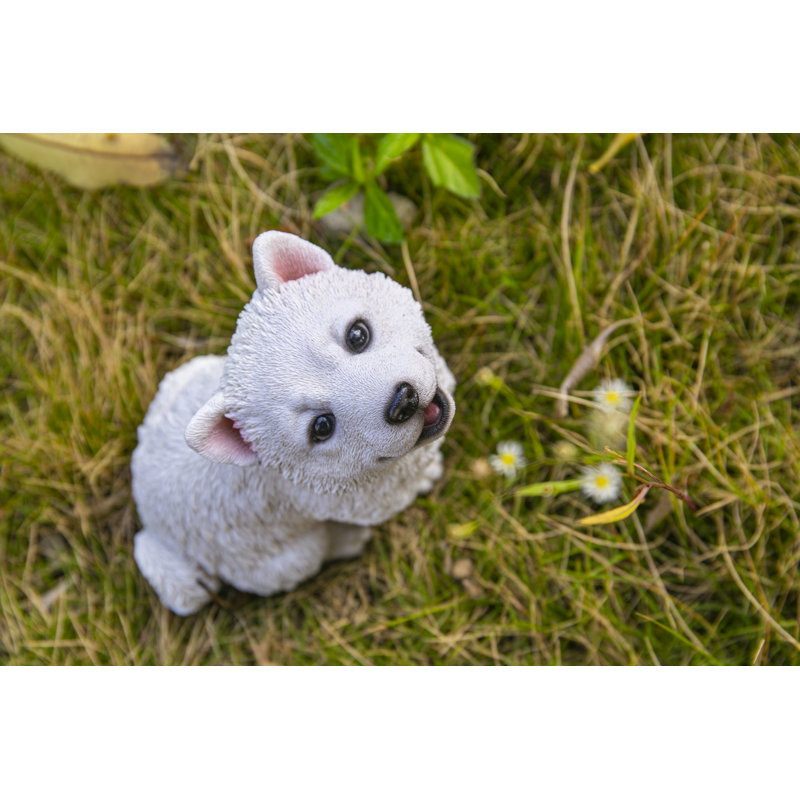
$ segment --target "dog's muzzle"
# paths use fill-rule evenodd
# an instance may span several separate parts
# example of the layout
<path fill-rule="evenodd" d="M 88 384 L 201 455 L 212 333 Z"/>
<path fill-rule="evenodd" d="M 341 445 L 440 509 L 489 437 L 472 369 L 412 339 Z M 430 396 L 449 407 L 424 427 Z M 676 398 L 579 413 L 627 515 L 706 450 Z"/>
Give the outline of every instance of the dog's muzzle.
<path fill-rule="evenodd" d="M 408 383 L 402 383 L 398 387 L 394 396 L 386 411 L 386 420 L 391 424 L 402 424 L 411 419 L 417 412 L 419 408 L 419 396 L 416 390 Z M 437 436 L 447 424 L 449 415 L 449 409 L 448 402 L 442 392 L 437 389 L 432 401 L 424 410 L 423 417 L 423 427 L 417 444 Z"/>
<path fill-rule="evenodd" d="M 436 437 L 447 425 L 449 421 L 450 413 L 448 402 L 443 393 L 438 388 L 433 399 L 424 412 L 423 423 L 423 427 L 417 444 Z"/>
<path fill-rule="evenodd" d="M 419 405 L 419 397 L 417 392 L 409 383 L 401 383 L 386 412 L 386 419 L 391 424 L 401 424 L 407 421 L 413 417 L 417 410 Z"/>

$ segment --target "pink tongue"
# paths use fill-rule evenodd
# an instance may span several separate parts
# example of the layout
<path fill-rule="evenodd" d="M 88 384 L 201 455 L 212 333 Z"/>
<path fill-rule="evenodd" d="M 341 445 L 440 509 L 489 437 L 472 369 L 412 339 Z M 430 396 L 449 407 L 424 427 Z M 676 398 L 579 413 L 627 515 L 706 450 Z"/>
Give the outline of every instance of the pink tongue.
<path fill-rule="evenodd" d="M 442 412 L 440 407 L 436 402 L 431 402 L 424 412 L 424 419 L 423 423 L 424 427 L 428 427 L 438 422 Z"/>

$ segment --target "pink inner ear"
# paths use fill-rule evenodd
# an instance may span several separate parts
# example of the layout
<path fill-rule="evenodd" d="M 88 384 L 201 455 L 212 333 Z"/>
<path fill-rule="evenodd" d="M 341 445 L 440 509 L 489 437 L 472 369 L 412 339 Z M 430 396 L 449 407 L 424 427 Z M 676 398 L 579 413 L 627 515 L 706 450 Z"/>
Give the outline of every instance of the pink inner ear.
<path fill-rule="evenodd" d="M 226 461 L 228 460 L 232 463 L 244 465 L 256 461 L 256 456 L 249 444 L 245 442 L 232 420 L 225 416 L 221 416 L 209 434 L 206 443 L 206 448 L 218 456 L 227 456 Z"/>
<path fill-rule="evenodd" d="M 305 276 L 336 268 L 330 255 L 321 248 L 295 235 L 277 231 L 268 231 L 258 235 L 253 244 L 254 268 L 257 284 L 261 289 L 274 289 L 285 283 L 297 280 Z"/>
<path fill-rule="evenodd" d="M 275 275 L 283 282 L 293 281 L 314 273 L 323 271 L 330 268 L 329 257 L 321 258 L 317 257 L 317 253 L 309 247 L 284 247 L 277 248 L 273 265 Z"/>

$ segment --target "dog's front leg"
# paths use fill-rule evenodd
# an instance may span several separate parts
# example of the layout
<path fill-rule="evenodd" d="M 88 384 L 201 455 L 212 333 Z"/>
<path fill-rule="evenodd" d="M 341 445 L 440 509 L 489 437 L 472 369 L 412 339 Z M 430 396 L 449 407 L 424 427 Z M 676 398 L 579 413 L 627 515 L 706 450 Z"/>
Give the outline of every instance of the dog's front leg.
<path fill-rule="evenodd" d="M 434 486 L 441 478 L 444 472 L 444 463 L 442 455 L 439 449 L 441 442 L 438 441 L 432 445 L 426 462 L 423 467 L 417 479 L 416 490 L 418 494 L 426 494 L 432 490 Z"/>
<path fill-rule="evenodd" d="M 193 614 L 209 601 L 214 593 L 218 592 L 221 586 L 219 579 L 206 573 L 200 565 L 185 558 L 160 537 L 148 530 L 142 530 L 134 537 L 134 557 L 142 573 L 155 590 L 163 604 L 179 615 Z"/>
<path fill-rule="evenodd" d="M 330 521 L 326 525 L 328 532 L 329 543 L 326 561 L 356 557 L 361 554 L 365 545 L 372 536 L 372 529 L 367 526 L 362 526 Z"/>

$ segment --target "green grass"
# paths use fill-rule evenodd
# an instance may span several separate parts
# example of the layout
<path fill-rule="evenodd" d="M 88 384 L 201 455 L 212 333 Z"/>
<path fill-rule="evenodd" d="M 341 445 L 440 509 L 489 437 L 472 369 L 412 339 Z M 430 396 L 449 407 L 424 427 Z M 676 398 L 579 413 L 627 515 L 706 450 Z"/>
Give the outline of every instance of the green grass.
<path fill-rule="evenodd" d="M 313 202 L 326 185 L 302 136 L 178 137 L 188 169 L 159 187 L 83 193 L 0 152 L 0 435 L 0 663 L 20 664 L 800 664 L 800 411 L 800 139 L 789 136 L 645 136 L 628 145 L 596 175 L 587 169 L 611 141 L 611 136 L 474 136 L 477 164 L 486 174 L 481 202 L 463 201 L 432 187 L 413 158 L 389 169 L 390 188 L 414 199 L 420 210 L 403 249 L 356 237 L 327 236 L 311 218 Z M 130 492 L 129 463 L 138 425 L 162 375 L 198 353 L 223 352 L 253 286 L 249 246 L 257 232 L 274 227 L 297 232 L 328 248 L 344 266 L 384 270 L 407 286 L 416 281 L 438 345 L 459 380 L 457 416 L 445 445 L 447 476 L 429 495 L 379 529 L 363 558 L 328 566 L 292 593 L 263 599 L 225 590 L 224 601 L 184 620 L 163 609 L 132 561 L 132 539 L 139 526 Z M 570 479 L 599 452 L 587 439 L 588 391 L 610 376 L 623 378 L 643 396 L 636 421 L 636 461 L 692 498 L 698 512 L 663 490 L 652 489 L 635 516 L 609 526 L 583 527 L 577 521 L 598 508 L 577 493 L 519 499 L 513 489 L 535 482 Z M 597 364 L 574 389 L 567 418 L 555 414 L 555 391 L 585 347 L 610 323 L 622 319 Z M 529 464 L 513 483 L 486 471 L 485 460 L 504 439 L 522 442 Z M 568 461 L 555 454 L 565 439 L 577 447 Z M 453 578 L 453 564 L 471 562 L 472 575 Z M 637 486 L 626 478 L 624 503 Z"/>

